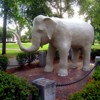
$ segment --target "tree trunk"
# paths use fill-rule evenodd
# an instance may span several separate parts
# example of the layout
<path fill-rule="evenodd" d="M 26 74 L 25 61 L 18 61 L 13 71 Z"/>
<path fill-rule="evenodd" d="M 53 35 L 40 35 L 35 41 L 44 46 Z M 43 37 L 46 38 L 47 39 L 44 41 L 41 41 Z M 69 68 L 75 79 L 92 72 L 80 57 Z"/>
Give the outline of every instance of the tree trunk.
<path fill-rule="evenodd" d="M 22 26 L 15 21 L 15 22 L 17 33 L 21 39 L 21 32 L 23 28 L 23 26 Z"/>
<path fill-rule="evenodd" d="M 4 8 L 4 12 L 3 25 L 3 31 L 2 44 L 2 55 L 6 54 L 6 38 L 7 30 L 6 32 L 7 20 L 7 14 L 8 12 L 6 8 Z"/>

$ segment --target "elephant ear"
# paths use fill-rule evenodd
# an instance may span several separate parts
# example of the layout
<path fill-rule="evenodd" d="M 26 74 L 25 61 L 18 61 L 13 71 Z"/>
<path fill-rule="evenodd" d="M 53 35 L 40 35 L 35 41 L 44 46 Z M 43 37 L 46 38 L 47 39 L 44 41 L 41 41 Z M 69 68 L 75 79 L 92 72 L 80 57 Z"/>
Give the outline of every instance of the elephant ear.
<path fill-rule="evenodd" d="M 51 39 L 54 32 L 56 28 L 56 22 L 52 20 L 52 19 L 48 17 L 49 18 L 45 18 L 44 21 L 46 28 L 47 35 L 49 39 Z"/>

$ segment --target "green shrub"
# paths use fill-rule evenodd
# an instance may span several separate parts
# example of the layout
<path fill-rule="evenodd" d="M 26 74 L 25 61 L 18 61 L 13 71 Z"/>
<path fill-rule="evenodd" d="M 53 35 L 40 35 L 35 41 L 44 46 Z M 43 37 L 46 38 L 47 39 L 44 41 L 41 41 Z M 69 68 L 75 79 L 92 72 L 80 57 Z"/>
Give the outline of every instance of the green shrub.
<path fill-rule="evenodd" d="M 75 93 L 75 94 L 69 96 L 69 100 L 100 100 L 100 81 L 92 81 L 92 82 L 87 84 L 85 88 L 84 87 L 83 91 Z"/>
<path fill-rule="evenodd" d="M 25 66 L 23 65 L 26 64 L 26 56 L 27 58 L 26 53 L 22 53 L 24 52 L 20 53 L 19 52 L 16 56 L 16 59 L 21 67 Z"/>
<path fill-rule="evenodd" d="M 95 58 L 97 55 L 100 56 L 100 50 L 94 49 L 92 49 L 91 52 L 91 58 L 94 59 L 95 59 Z"/>
<path fill-rule="evenodd" d="M 0 56 L 0 69 L 4 71 L 5 71 L 7 67 L 9 62 L 7 57 L 5 56 Z"/>
<path fill-rule="evenodd" d="M 93 74 L 93 78 L 96 80 L 100 80 L 100 66 L 97 66 L 94 73 Z"/>
<path fill-rule="evenodd" d="M 31 52 L 30 53 L 26 53 L 27 57 L 27 61 L 28 65 L 30 65 L 32 61 L 36 59 L 35 53 Z"/>
<path fill-rule="evenodd" d="M 27 83 L 26 81 L 21 78 L 17 78 L 16 76 L 12 75 L 10 75 L 2 71 L 0 71 L 0 100 L 28 100 L 29 95 L 32 93 L 34 94 L 35 98 L 34 100 L 39 100 L 38 93 L 38 91 L 36 87 Z"/>
<path fill-rule="evenodd" d="M 94 80 L 86 85 L 83 90 L 74 94 L 69 96 L 69 100 L 100 100 L 100 66 L 97 66 L 93 74 L 93 76 Z"/>
<path fill-rule="evenodd" d="M 16 59 L 21 67 L 22 67 L 26 64 L 30 65 L 31 62 L 36 59 L 36 57 L 34 53 L 32 52 L 28 53 L 22 52 L 23 53 L 18 53 L 16 57 Z"/>

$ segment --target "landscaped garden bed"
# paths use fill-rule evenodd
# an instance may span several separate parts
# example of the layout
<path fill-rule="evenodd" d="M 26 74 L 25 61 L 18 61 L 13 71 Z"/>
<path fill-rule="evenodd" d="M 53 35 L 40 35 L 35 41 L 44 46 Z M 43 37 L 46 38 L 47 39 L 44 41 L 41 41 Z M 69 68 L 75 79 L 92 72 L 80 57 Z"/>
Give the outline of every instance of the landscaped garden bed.
<path fill-rule="evenodd" d="M 38 89 L 34 86 L 29 84 L 25 79 L 21 78 L 18 77 L 14 75 L 8 74 L 2 71 L 0 71 L 0 100 L 28 100 L 30 96 L 30 94 L 33 94 L 35 98 L 39 98 L 38 93 Z M 38 99 L 37 99 L 35 100 L 40 100 Z"/>
<path fill-rule="evenodd" d="M 59 66 L 58 61 L 59 63 L 59 59 L 56 59 L 54 62 L 54 71 L 51 73 L 45 73 L 43 69 L 45 68 L 41 68 L 38 64 L 37 62 L 37 64 L 33 64 L 29 66 L 27 65 L 20 69 L 20 67 L 15 69 L 16 70 L 12 69 L 7 70 L 8 73 L 11 73 L 19 77 L 25 78 L 31 85 L 32 81 L 38 78 L 44 77 L 45 78 L 52 79 L 50 80 L 55 80 L 57 84 L 62 84 L 72 82 L 79 79 L 84 76 L 87 72 L 82 71 L 81 68 L 82 64 L 82 60 L 79 60 L 78 64 L 78 68 L 76 69 L 71 69 L 70 66 L 71 62 L 69 59 L 69 73 L 68 77 L 63 77 L 63 78 L 58 76 L 57 73 Z M 78 83 L 63 87 L 57 87 L 57 100 L 64 100 L 62 99 L 66 100 L 68 99 L 68 95 L 72 93 L 76 93 L 74 92 L 78 91 L 83 88 L 88 81 L 88 80 L 91 75 L 89 76 L 85 79 L 79 82 Z M 92 62 L 91 64 L 91 69 L 94 66 Z"/>
<path fill-rule="evenodd" d="M 59 59 L 55 59 L 54 64 L 54 69 L 56 70 L 51 73 L 44 73 L 44 68 L 40 67 L 38 63 L 30 64 L 28 66 L 28 64 L 23 67 L 20 67 L 8 69 L 5 71 L 8 73 L 13 74 L 19 77 L 24 78 L 31 84 L 31 83 L 34 79 L 43 77 L 55 80 L 58 83 L 56 84 L 61 84 L 71 82 L 80 78 L 88 72 L 84 72 L 81 70 L 82 62 L 82 58 L 80 58 L 78 64 L 78 68 L 76 69 L 71 69 L 70 66 L 71 62 L 69 59 L 69 76 L 67 77 L 61 78 L 63 77 L 58 77 L 57 74 L 58 68 L 59 66 L 58 61 L 59 63 Z M 88 100 L 90 100 L 91 97 L 92 99 L 92 94 L 93 92 L 95 96 L 96 95 L 99 88 L 98 87 L 98 86 L 100 87 L 99 81 L 100 79 L 98 80 L 97 81 L 97 76 L 98 76 L 99 78 L 100 71 L 93 74 L 93 78 L 91 79 L 90 77 L 92 74 L 84 80 L 76 84 L 71 85 L 64 87 L 57 87 L 57 100 L 69 100 L 67 99 L 72 100 L 80 100 L 80 97 L 84 100 L 86 100 L 83 98 L 86 97 L 87 92 L 88 93 L 90 93 L 88 98 L 90 99 Z M 99 50 L 94 50 L 93 48 L 92 53 L 92 59 L 91 68 L 94 66 L 93 64 L 95 56 L 97 56 L 99 54 Z M 75 93 L 75 95 L 71 96 L 70 95 L 70 99 L 67 97 L 71 94 L 72 94 Z M 90 85 L 86 86 L 84 85 L 89 82 Z M 87 90 L 88 86 L 91 91 L 89 91 Z M 95 87 L 94 88 L 92 92 L 91 87 Z M 85 86 L 86 88 L 84 91 L 83 87 Z M 99 96 L 98 96 L 96 100 L 98 100 Z M 75 92 L 79 91 L 80 92 L 76 93 Z M 98 75 L 96 76 L 95 78 L 95 75 Z M 83 97 L 80 96 L 84 96 L 83 95 L 85 96 Z M 98 88 L 98 89 L 95 89 L 97 88 Z M 94 97 L 93 98 L 95 100 Z M 96 84 L 96 87 L 95 86 Z"/>
<path fill-rule="evenodd" d="M 91 81 L 88 82 L 88 84 L 86 84 L 84 88 L 80 91 L 75 93 L 75 94 L 69 96 L 69 100 L 100 100 L 100 66 L 97 66 L 96 70 L 95 71 L 92 76 L 93 76 L 91 80 Z"/>

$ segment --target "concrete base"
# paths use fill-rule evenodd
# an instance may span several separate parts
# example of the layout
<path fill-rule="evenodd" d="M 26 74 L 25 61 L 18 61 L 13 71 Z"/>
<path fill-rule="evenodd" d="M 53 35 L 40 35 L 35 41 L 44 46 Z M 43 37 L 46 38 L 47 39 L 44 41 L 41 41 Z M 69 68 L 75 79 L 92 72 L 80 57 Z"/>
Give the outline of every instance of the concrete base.
<path fill-rule="evenodd" d="M 34 84 L 39 90 L 39 95 L 41 100 L 56 100 L 56 86 L 55 81 L 44 78 L 40 78 L 38 79 L 37 79 L 33 81 L 32 80 L 32 84 Z M 32 99 L 34 100 L 34 98 Z"/>
<path fill-rule="evenodd" d="M 46 51 L 40 51 L 39 54 L 39 64 L 42 68 L 43 67 L 46 65 Z"/>
<path fill-rule="evenodd" d="M 100 56 L 96 56 L 95 59 L 95 65 L 99 60 L 100 62 Z"/>

